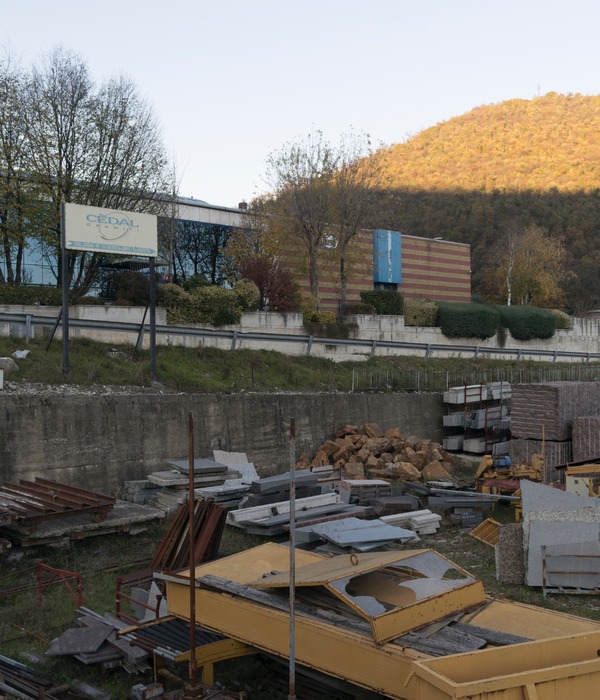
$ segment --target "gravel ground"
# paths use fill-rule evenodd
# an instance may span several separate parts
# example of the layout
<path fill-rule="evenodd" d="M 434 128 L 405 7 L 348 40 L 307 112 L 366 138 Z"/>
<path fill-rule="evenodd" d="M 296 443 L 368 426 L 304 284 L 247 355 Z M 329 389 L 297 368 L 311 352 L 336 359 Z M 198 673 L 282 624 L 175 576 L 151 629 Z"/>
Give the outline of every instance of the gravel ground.
<path fill-rule="evenodd" d="M 145 387 L 133 385 L 95 385 L 87 386 L 72 384 L 56 384 L 32 383 L 24 381 L 16 382 L 5 380 L 2 393 L 13 395 L 47 396 L 52 395 L 137 395 L 142 394 L 146 395 L 181 394 L 185 393 L 176 390 L 170 389 L 157 382 L 149 387 Z"/>

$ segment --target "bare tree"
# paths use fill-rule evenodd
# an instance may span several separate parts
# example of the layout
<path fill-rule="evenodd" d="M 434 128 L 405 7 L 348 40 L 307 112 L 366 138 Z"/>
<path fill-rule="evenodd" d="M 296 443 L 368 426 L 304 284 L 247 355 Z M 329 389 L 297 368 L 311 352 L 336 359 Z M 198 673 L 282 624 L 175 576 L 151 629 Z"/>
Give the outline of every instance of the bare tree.
<path fill-rule="evenodd" d="M 0 60 L 0 239 L 1 251 L 0 256 L 4 259 L 6 274 L 0 267 L 0 281 L 18 285 L 24 281 L 23 259 L 30 223 L 34 220 L 37 203 L 30 180 L 27 176 L 27 145 L 25 135 L 22 103 L 24 96 L 26 77 L 19 65 L 15 63 L 10 54 L 6 53 Z"/>
<path fill-rule="evenodd" d="M 58 47 L 47 56 L 42 66 L 33 68 L 27 89 L 26 114 L 26 136 L 29 148 L 29 167 L 32 179 L 37 185 L 47 206 L 47 226 L 41 236 L 47 247 L 55 256 L 57 283 L 60 284 L 63 272 L 60 268 L 60 205 L 62 201 L 103 207 L 160 213 L 165 206 L 165 199 L 155 197 L 157 193 L 167 191 L 166 162 L 157 123 L 150 108 L 138 94 L 132 82 L 124 77 L 109 80 L 97 89 L 91 79 L 87 66 L 77 55 Z M 107 256 L 88 252 L 72 252 L 69 256 L 69 273 L 74 291 L 81 294 L 88 291 Z"/>
<path fill-rule="evenodd" d="M 351 243 L 361 230 L 370 225 L 379 200 L 378 194 L 382 186 L 382 160 L 381 151 L 373 152 L 368 134 L 358 135 L 352 132 L 343 136 L 337 154 L 337 169 L 331 184 L 331 200 L 330 220 L 337 243 L 337 251 L 339 262 L 340 286 L 340 299 L 341 309 L 345 309 L 348 278 L 350 270 L 348 254 Z"/>
<path fill-rule="evenodd" d="M 299 238 L 302 243 L 308 258 L 310 291 L 318 302 L 319 290 L 317 261 L 319 248 L 328 227 L 331 210 L 331 183 L 340 157 L 335 150 L 324 138 L 319 130 L 304 139 L 293 143 L 287 143 L 278 151 L 271 154 L 267 160 L 267 181 L 272 189 L 272 214 L 280 217 L 283 226 L 290 226 L 292 234 Z"/>

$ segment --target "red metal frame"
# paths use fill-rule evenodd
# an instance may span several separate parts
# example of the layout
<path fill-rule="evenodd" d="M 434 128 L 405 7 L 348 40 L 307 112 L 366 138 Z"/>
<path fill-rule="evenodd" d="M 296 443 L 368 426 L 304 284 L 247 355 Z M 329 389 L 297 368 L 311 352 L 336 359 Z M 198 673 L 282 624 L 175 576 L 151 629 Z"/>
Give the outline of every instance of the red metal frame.
<path fill-rule="evenodd" d="M 43 595 L 46 589 L 51 585 L 62 582 L 79 608 L 83 603 L 83 579 L 81 574 L 52 567 L 39 561 L 37 567 L 38 587 L 38 596 L 40 601 L 43 600 Z M 71 579 L 77 581 L 77 590 L 73 589 L 70 583 Z M 50 578 L 44 579 L 44 572 L 50 574 Z"/>

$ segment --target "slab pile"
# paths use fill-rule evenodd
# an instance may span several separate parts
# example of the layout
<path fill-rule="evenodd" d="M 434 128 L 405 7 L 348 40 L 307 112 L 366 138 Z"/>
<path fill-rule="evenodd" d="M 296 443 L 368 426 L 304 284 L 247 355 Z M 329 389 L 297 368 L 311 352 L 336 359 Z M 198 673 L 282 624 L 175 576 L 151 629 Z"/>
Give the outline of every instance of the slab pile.
<path fill-rule="evenodd" d="M 109 534 L 136 534 L 143 531 L 149 523 L 164 519 L 164 512 L 157 508 L 115 499 L 111 496 L 36 477 L 35 482 L 21 481 L 17 484 L 3 483 L 0 487 L 0 543 L 5 542 L 23 547 L 44 545 L 57 546 L 68 546 L 70 542 L 94 536 Z"/>
<path fill-rule="evenodd" d="M 213 450 L 213 459 L 217 462 L 224 464 L 239 476 L 228 476 L 222 485 L 208 486 L 195 489 L 196 496 L 212 500 L 227 509 L 237 508 L 240 502 L 249 492 L 251 483 L 259 478 L 257 471 L 253 463 L 248 461 L 247 453 L 220 451 L 222 450 Z"/>
<path fill-rule="evenodd" d="M 315 548 L 319 551 L 326 551 L 337 554 L 345 552 L 368 552 L 376 550 L 396 542 L 410 542 L 415 543 L 419 541 L 414 531 L 393 526 L 384 522 L 380 519 L 370 520 L 365 520 L 354 517 L 350 517 L 338 521 L 322 523 L 296 528 L 296 539 L 299 544 L 325 542 L 326 544 Z"/>
<path fill-rule="evenodd" d="M 572 430 L 572 462 L 580 462 L 588 460 L 595 460 L 600 458 L 600 416 L 578 416 L 574 418 Z"/>
<path fill-rule="evenodd" d="M 0 656 L 0 698 L 19 698 L 19 700 L 59 700 L 87 700 L 90 696 L 73 692 L 67 684 L 56 685 L 46 678 L 39 676 L 37 672 L 24 664 L 5 656 Z M 104 696 L 98 695 L 98 700 L 111 700 L 107 692 Z"/>
<path fill-rule="evenodd" d="M 343 480 L 372 478 L 390 481 L 402 480 L 406 481 L 451 480 L 451 472 L 454 466 L 454 459 L 444 450 L 440 444 L 427 439 L 420 439 L 413 436 L 403 437 L 397 427 L 383 432 L 374 422 L 362 425 L 347 425 L 337 431 L 334 439 L 328 440 L 321 445 L 312 459 L 306 453 L 298 459 L 297 469 L 308 468 L 314 469 L 331 468 L 339 470 Z"/>
<path fill-rule="evenodd" d="M 552 592 L 580 592 L 594 590 L 600 589 L 600 556 L 596 547 L 600 539 L 600 499 L 565 492 L 545 485 L 523 480 L 521 488 L 522 494 L 523 534 L 525 557 L 525 582 L 532 586 L 541 586 Z M 547 555 L 555 558 L 549 563 Z M 597 550 L 588 550 L 595 545 Z"/>
<path fill-rule="evenodd" d="M 226 522 L 231 525 L 245 530 L 250 534 L 255 534 L 263 536 L 274 536 L 288 533 L 290 528 L 290 500 L 229 511 Z M 341 502 L 339 494 L 331 490 L 315 496 L 297 499 L 295 503 L 296 527 L 300 527 L 350 517 L 369 517 L 373 512 L 371 508 L 352 505 Z"/>
<path fill-rule="evenodd" d="M 385 523 L 392 526 L 408 529 L 418 535 L 427 535 L 436 534 L 439 529 L 442 517 L 428 509 L 420 509 L 412 512 L 381 516 L 381 520 Z"/>
<path fill-rule="evenodd" d="M 249 493 L 239 502 L 239 508 L 249 508 L 289 500 L 290 496 L 291 478 L 289 472 L 254 480 L 249 487 Z M 299 499 L 318 495 L 322 492 L 322 488 L 318 481 L 318 475 L 309 470 L 294 470 L 295 496 Z"/>
<path fill-rule="evenodd" d="M 183 504 L 187 502 L 187 498 L 189 486 L 189 460 L 172 460 L 167 463 L 170 469 L 149 474 L 147 480 L 160 488 L 153 502 L 158 507 L 170 513 L 176 510 Z M 217 486 L 223 486 L 226 480 L 230 478 L 240 478 L 241 474 L 237 471 L 231 470 L 225 465 L 207 458 L 196 458 L 193 463 L 193 479 L 194 489 L 199 488 Z"/>
<path fill-rule="evenodd" d="M 117 637 L 117 631 L 126 627 L 126 623 L 109 614 L 102 616 L 88 608 L 80 607 L 77 611 L 76 626 L 67 629 L 64 633 L 54 640 L 46 652 L 47 656 L 71 656 L 85 665 L 100 665 L 105 672 L 122 667 L 130 673 L 148 672 L 151 668 L 148 662 L 148 654 L 143 650 Z"/>
<path fill-rule="evenodd" d="M 600 423 L 600 382 L 550 382 L 543 384 L 522 384 L 513 386 L 512 417 L 511 427 L 512 433 L 510 453 L 513 462 L 518 463 L 531 460 L 531 454 L 544 452 L 546 468 L 552 468 L 566 463 L 600 456 L 592 453 L 600 447 L 600 441 L 596 433 L 590 432 L 587 428 Z M 597 417 L 586 424 L 580 422 L 577 431 L 575 429 L 576 419 Z M 573 440 L 578 431 L 576 456 L 573 450 Z M 554 481 L 558 475 L 552 471 L 547 478 Z"/>

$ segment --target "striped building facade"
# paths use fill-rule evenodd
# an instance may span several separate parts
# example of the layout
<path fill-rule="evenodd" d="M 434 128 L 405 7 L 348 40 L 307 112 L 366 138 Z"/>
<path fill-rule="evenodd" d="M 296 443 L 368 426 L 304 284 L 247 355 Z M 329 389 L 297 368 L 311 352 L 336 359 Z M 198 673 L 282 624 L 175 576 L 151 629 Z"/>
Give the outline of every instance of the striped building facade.
<path fill-rule="evenodd" d="M 400 279 L 396 280 L 397 288 L 406 298 L 420 298 L 438 301 L 471 302 L 471 268 L 470 245 L 439 239 L 431 239 L 402 234 L 398 232 L 388 232 L 400 238 Z M 378 231 L 374 231 L 374 257 L 380 253 L 377 247 Z"/>
<path fill-rule="evenodd" d="M 360 292 L 380 288 L 396 289 L 408 298 L 420 298 L 440 301 L 471 302 L 471 261 L 469 245 L 438 239 L 423 238 L 380 229 L 372 231 L 362 231 L 353 239 L 347 254 L 347 303 L 360 300 Z M 318 262 L 320 309 L 339 312 L 341 292 L 340 288 L 339 251 L 332 236 L 319 251 Z M 281 258 L 282 263 L 289 269 L 305 295 L 310 295 L 308 267 L 305 253 L 291 244 Z"/>

